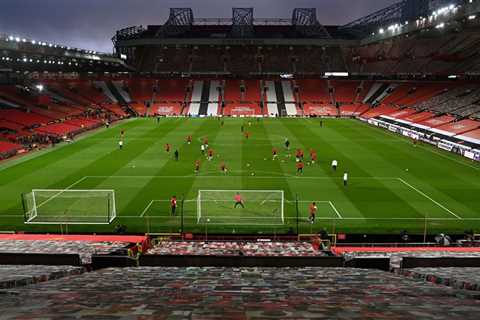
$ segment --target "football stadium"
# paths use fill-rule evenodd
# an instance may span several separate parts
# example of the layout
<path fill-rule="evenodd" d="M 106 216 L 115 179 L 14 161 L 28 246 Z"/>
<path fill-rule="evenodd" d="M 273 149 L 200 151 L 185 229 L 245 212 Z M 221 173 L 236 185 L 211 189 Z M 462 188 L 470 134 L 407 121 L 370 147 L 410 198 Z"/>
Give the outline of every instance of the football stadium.
<path fill-rule="evenodd" d="M 33 26 L 0 26 L 0 65 L 0 296 L 1 319 L 382 319 L 477 319 L 479 310 L 480 268 L 480 0 L 419 0 L 379 1 L 371 9 L 368 0 L 344 13 L 342 1 L 299 1 L 288 6 L 281 17 L 260 18 L 270 14 L 264 3 L 241 8 L 233 1 L 202 7 L 192 1 L 191 7 L 160 7 L 162 19 L 157 17 L 156 24 L 124 25 L 128 19 L 97 21 L 108 28 L 110 53 L 89 49 L 97 34 L 82 34 L 86 48 L 73 47 L 71 40 L 46 41 L 36 38 L 35 5 L 26 0 L 22 12 L 13 5 L 4 11 L 20 19 L 31 13 Z M 56 26 L 75 9 L 58 4 L 59 21 L 41 21 L 52 39 L 67 39 Z M 106 2 L 78 15 L 84 27 L 105 11 Z M 138 5 L 119 1 L 118 6 L 133 15 Z M 65 21 L 65 33 L 77 31 L 73 21 Z M 330 14 L 348 23 L 323 22 Z M 10 30 L 29 30 L 34 36 Z"/>

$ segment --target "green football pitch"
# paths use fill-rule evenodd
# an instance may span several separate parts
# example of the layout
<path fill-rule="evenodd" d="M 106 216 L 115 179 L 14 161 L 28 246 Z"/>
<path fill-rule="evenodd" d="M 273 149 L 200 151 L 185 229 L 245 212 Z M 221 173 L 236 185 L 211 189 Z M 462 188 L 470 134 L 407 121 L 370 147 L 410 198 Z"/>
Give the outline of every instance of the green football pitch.
<path fill-rule="evenodd" d="M 118 224 L 126 225 L 128 232 L 141 233 L 184 232 L 240 234 L 284 234 L 291 230 L 309 234 L 324 229 L 330 232 L 363 233 L 397 233 L 406 229 L 409 233 L 438 232 L 461 233 L 469 228 L 480 232 L 480 165 L 426 145 L 413 145 L 409 140 L 355 120 L 338 119 L 324 120 L 321 128 L 319 119 L 223 119 L 203 118 L 199 119 L 165 118 L 157 123 L 156 119 L 129 119 L 110 128 L 90 133 L 72 143 L 41 151 L 0 164 L 0 230 L 23 230 L 33 232 L 60 232 L 67 227 L 56 222 L 69 220 L 68 208 L 73 201 L 94 209 L 89 218 L 89 210 L 84 210 L 81 223 L 68 226 L 68 232 L 112 232 Z M 36 222 L 48 221 L 48 215 L 56 215 L 54 224 L 25 224 L 23 195 L 35 189 L 56 189 L 50 196 L 36 204 L 39 210 Z M 67 190 L 114 190 L 115 219 L 109 224 L 95 225 L 97 215 L 105 213 L 105 200 L 91 191 L 82 199 L 69 200 Z M 314 164 L 306 163 L 303 175 L 296 175 L 294 151 L 297 147 L 303 149 L 308 162 L 310 148 L 317 150 L 319 162 Z M 210 162 L 201 154 L 200 145 L 206 136 L 215 154 Z M 312 225 L 308 219 L 308 205 L 315 200 L 318 210 L 316 221 Z M 175 194 L 179 200 L 177 215 L 171 216 L 169 198 Z M 234 195 L 238 190 L 245 199 L 245 208 L 234 208 Z M 121 130 L 125 130 L 125 143 L 122 151 L 117 147 Z M 221 162 L 225 162 L 229 172 L 225 175 L 219 171 Z M 201 160 L 200 172 L 194 173 L 194 160 Z M 345 188 L 342 178 L 344 171 L 348 171 L 349 181 Z M 335 173 L 330 165 L 333 159 L 338 160 L 338 169 Z M 284 147 L 285 137 L 291 142 L 291 150 L 287 152 Z M 272 161 L 272 150 L 275 146 L 280 156 Z M 241 132 L 241 126 L 251 134 L 248 140 Z M 173 152 L 178 148 L 180 160 L 175 162 Z M 168 154 L 163 147 L 168 142 L 173 150 Z M 187 135 L 193 136 L 192 144 L 185 143 Z M 199 190 L 205 195 L 198 201 Z M 51 209 L 40 210 L 43 204 Z"/>

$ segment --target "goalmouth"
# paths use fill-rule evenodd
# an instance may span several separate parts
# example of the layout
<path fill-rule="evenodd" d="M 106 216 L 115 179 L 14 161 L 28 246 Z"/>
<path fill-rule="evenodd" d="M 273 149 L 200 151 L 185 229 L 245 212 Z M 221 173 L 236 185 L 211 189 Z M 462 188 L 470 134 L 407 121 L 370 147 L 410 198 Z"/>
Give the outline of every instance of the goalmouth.
<path fill-rule="evenodd" d="M 24 211 L 24 220 L 26 224 L 109 224 L 115 219 L 116 215 L 115 194 L 114 190 L 74 190 L 68 189 L 64 190 L 58 189 L 33 189 L 30 193 L 22 194 L 22 200 Z"/>
<path fill-rule="evenodd" d="M 197 200 L 197 224 L 204 224 L 227 225 L 282 225 L 285 223 L 284 212 L 284 190 L 199 190 Z"/>

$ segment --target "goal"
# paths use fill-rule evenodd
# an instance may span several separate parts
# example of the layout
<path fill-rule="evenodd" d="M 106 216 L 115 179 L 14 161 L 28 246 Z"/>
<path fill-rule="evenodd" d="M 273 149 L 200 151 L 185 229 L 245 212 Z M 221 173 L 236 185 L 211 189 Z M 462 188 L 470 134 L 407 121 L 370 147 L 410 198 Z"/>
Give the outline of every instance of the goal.
<path fill-rule="evenodd" d="M 24 210 L 25 224 L 109 224 L 116 218 L 115 194 L 114 190 L 70 190 L 42 189 L 35 189 L 31 192 L 22 195 L 22 199 Z"/>
<path fill-rule="evenodd" d="M 211 224 L 238 225 L 284 225 L 284 190 L 199 190 L 197 201 L 197 223 L 202 224 L 206 223 Z M 236 202 L 234 197 L 238 194 L 241 197 L 244 208 L 240 205 L 235 206 Z"/>

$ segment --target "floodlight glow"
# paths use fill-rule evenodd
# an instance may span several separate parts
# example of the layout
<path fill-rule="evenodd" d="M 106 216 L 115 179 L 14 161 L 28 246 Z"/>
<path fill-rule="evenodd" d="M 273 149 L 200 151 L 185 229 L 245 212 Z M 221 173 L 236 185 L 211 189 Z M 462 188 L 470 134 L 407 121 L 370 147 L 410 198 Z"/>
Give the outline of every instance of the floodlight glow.
<path fill-rule="evenodd" d="M 470 15 L 469 17 L 468 15 L 468 20 L 474 20 L 476 17 L 476 15 Z"/>
<path fill-rule="evenodd" d="M 380 34 L 384 34 L 384 32 L 385 32 L 383 28 L 380 28 L 379 31 Z"/>
<path fill-rule="evenodd" d="M 348 77 L 349 75 L 349 73 L 347 72 L 325 72 L 325 76 L 328 77 L 332 76 L 335 77 Z"/>
<path fill-rule="evenodd" d="M 434 28 L 438 29 L 441 29 L 445 27 L 445 23 L 441 23 L 439 24 Z"/>
<path fill-rule="evenodd" d="M 44 90 L 44 86 L 41 84 L 37 84 L 39 85 L 35 85 L 35 88 L 40 92 L 42 92 Z"/>

